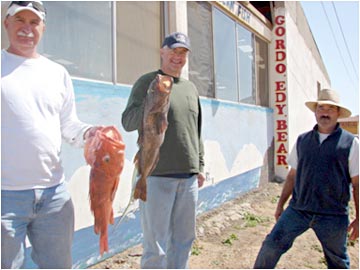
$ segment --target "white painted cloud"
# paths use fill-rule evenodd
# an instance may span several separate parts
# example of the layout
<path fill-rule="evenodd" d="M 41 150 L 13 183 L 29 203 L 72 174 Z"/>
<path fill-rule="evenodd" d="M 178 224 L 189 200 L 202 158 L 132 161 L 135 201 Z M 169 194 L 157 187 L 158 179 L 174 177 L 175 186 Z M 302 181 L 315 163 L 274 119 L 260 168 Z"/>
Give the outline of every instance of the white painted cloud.
<path fill-rule="evenodd" d="M 234 162 L 230 172 L 230 176 L 235 176 L 259 167 L 263 165 L 263 156 L 254 144 L 245 144 L 241 150 L 238 154 Z"/>

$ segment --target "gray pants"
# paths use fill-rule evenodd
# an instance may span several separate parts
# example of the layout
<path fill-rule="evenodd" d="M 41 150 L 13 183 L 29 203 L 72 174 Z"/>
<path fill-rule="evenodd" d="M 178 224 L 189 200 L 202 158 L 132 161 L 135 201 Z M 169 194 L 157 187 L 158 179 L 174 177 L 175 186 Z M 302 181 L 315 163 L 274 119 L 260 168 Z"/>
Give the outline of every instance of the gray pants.
<path fill-rule="evenodd" d="M 147 202 L 140 201 L 141 220 L 143 232 L 143 254 L 141 260 L 141 268 L 162 268 L 173 269 L 188 268 L 188 261 L 192 244 L 195 239 L 196 208 L 198 197 L 198 187 L 197 176 L 196 175 L 185 179 L 162 177 L 148 177 L 147 182 Z"/>

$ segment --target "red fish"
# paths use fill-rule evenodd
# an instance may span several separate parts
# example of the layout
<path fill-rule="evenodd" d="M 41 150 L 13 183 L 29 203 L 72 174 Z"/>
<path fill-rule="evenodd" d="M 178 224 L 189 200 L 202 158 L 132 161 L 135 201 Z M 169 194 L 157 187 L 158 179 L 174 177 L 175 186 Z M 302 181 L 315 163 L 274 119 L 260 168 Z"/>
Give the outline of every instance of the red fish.
<path fill-rule="evenodd" d="M 114 224 L 113 210 L 112 205 L 119 182 L 121 173 L 124 165 L 124 153 L 125 145 L 119 132 L 114 126 L 99 128 L 93 137 L 90 137 L 87 141 L 84 148 L 84 155 L 87 163 L 91 166 L 90 177 L 90 186 L 89 191 L 91 211 L 92 211 L 95 219 L 94 230 L 96 234 L 100 234 L 100 254 L 102 255 L 104 251 L 108 251 L 108 224 Z"/>
<path fill-rule="evenodd" d="M 144 105 L 144 110 L 142 123 L 139 132 L 138 144 L 139 150 L 135 157 L 135 166 L 138 168 L 139 178 L 135 187 L 134 195 L 134 199 L 140 198 L 141 200 L 146 201 L 146 179 L 152 172 L 156 166 L 159 159 L 160 147 L 164 141 L 165 133 L 168 125 L 167 116 L 170 105 L 170 94 L 173 83 L 172 77 L 158 74 L 156 77 L 151 83 L 147 92 Z"/>

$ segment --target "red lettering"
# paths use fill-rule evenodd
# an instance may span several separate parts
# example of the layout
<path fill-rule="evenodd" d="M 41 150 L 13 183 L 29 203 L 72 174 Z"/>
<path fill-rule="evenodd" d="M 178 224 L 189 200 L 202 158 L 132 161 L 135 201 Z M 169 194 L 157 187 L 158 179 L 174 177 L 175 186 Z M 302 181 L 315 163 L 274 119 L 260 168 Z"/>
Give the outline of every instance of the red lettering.
<path fill-rule="evenodd" d="M 276 54 L 276 61 L 282 61 L 286 59 L 286 53 L 282 51 L 277 51 Z"/>
<path fill-rule="evenodd" d="M 277 92 L 276 94 L 275 92 L 276 96 L 275 102 L 282 102 L 286 101 L 286 94 L 281 92 Z"/>
<path fill-rule="evenodd" d="M 278 36 L 282 36 L 285 35 L 286 31 L 284 27 L 280 26 L 281 27 L 277 27 L 275 30 L 275 34 Z"/>
<path fill-rule="evenodd" d="M 276 123 L 277 121 L 277 126 L 276 130 L 287 130 L 287 125 L 286 120 L 277 120 Z"/>
<path fill-rule="evenodd" d="M 281 74 L 285 72 L 286 70 L 286 65 L 284 64 L 277 64 L 275 68 L 277 72 Z"/>
<path fill-rule="evenodd" d="M 282 143 L 281 143 L 277 151 L 277 153 L 279 153 L 286 154 L 287 152 L 285 145 Z"/>
<path fill-rule="evenodd" d="M 286 158 L 286 156 L 284 155 L 278 155 L 277 158 L 277 165 L 287 165 Z"/>
<path fill-rule="evenodd" d="M 286 90 L 286 86 L 285 81 L 277 81 L 275 82 L 276 86 L 276 91 L 284 91 Z"/>
<path fill-rule="evenodd" d="M 286 142 L 287 140 L 287 132 L 277 132 L 278 137 L 277 140 L 279 142 Z"/>
<path fill-rule="evenodd" d="M 286 147 L 284 143 L 288 141 L 288 135 L 287 131 L 288 127 L 286 120 L 276 120 L 276 139 L 277 137 L 276 164 L 278 166 L 287 166 L 286 155 L 288 153 Z M 286 102 L 287 98 L 286 89 L 287 91 L 286 81 L 275 81 L 275 106 L 278 112 L 277 115 L 284 115 L 286 111 L 287 105 L 281 102 Z M 287 56 L 285 50 L 286 48 L 284 39 L 275 39 L 275 61 L 278 62 L 275 66 L 275 70 L 278 74 L 282 74 L 286 73 L 287 68 L 285 63 L 280 63 L 285 60 L 286 60 Z M 277 37 L 281 37 L 286 34 L 285 23 L 285 15 L 280 15 L 275 17 L 275 21 L 276 27 L 274 32 Z"/>
<path fill-rule="evenodd" d="M 283 109 L 286 105 L 287 104 L 280 104 L 282 105 L 278 104 L 276 106 L 278 109 L 278 113 L 279 115 L 283 115 L 284 114 Z"/>
<path fill-rule="evenodd" d="M 284 40 L 276 40 L 276 44 L 275 48 L 276 50 L 281 49 L 285 50 L 285 47 Z"/>
<path fill-rule="evenodd" d="M 281 25 L 284 24 L 285 20 L 285 17 L 282 15 L 280 15 L 275 18 L 275 22 L 277 25 Z"/>

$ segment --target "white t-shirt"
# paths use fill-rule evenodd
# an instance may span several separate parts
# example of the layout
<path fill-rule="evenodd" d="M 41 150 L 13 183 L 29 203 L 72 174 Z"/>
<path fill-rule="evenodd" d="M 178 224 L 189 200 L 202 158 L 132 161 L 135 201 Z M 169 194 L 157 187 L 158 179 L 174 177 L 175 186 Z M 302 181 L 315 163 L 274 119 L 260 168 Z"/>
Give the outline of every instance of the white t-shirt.
<path fill-rule="evenodd" d="M 353 177 L 359 175 L 359 140 L 356 136 L 353 141 L 352 145 L 350 149 L 349 157 L 348 162 L 349 160 L 349 171 L 350 177 Z M 289 155 L 288 159 L 288 163 L 291 168 L 295 169 L 297 168 L 298 160 L 298 156 L 296 146 L 296 144 L 295 144 Z M 331 134 L 326 134 L 320 133 L 319 134 L 320 143 L 321 143 Z"/>
<path fill-rule="evenodd" d="M 51 187 L 64 181 L 64 176 L 60 158 L 60 153 L 62 138 L 71 144 L 79 147 L 83 146 L 83 133 L 91 126 L 79 121 L 76 112 L 73 87 L 71 79 L 64 67 L 42 56 L 30 59 L 9 53 L 2 49 L 1 59 L 1 190 L 21 190 Z"/>

